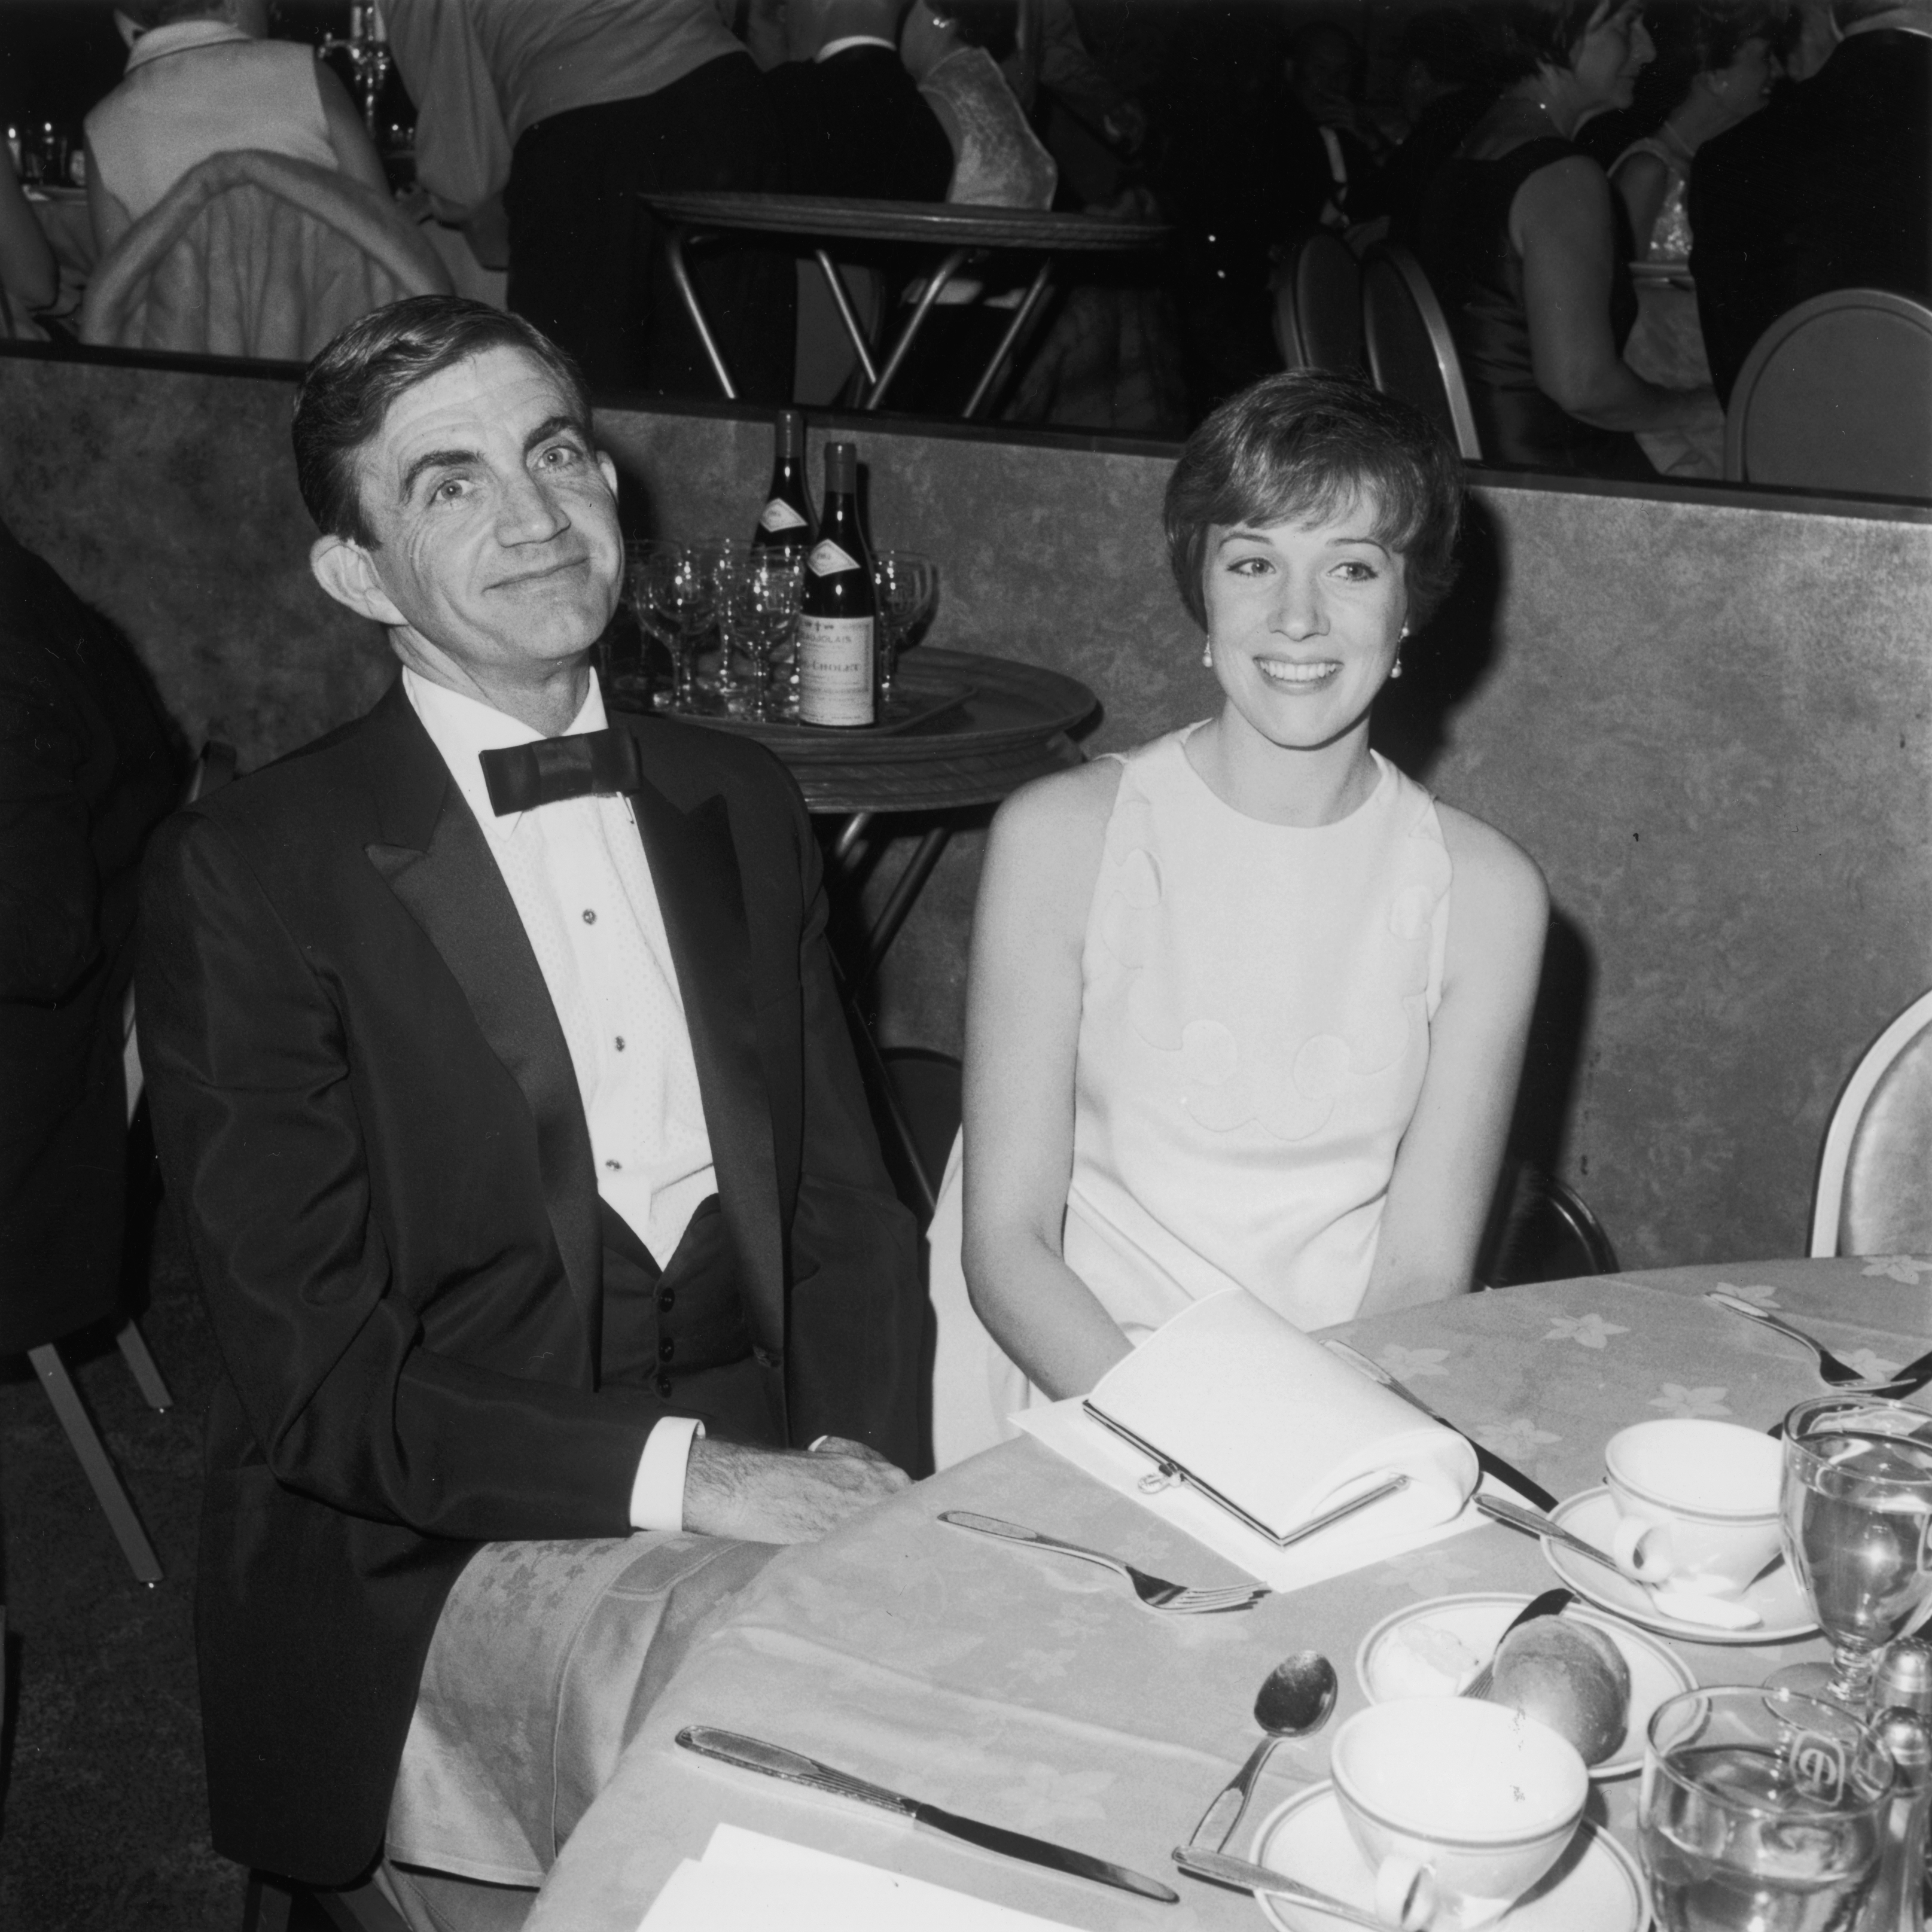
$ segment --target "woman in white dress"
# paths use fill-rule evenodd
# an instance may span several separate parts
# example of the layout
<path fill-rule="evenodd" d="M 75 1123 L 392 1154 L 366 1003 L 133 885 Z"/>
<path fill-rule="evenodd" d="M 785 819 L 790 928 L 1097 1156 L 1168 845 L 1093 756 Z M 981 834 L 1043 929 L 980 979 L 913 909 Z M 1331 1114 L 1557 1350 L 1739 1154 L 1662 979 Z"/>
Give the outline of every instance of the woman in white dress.
<path fill-rule="evenodd" d="M 1460 463 L 1426 418 L 1352 379 L 1304 370 L 1268 379 L 1222 407 L 1194 434 L 1170 480 L 1165 514 L 1171 562 L 1222 700 L 1210 719 L 1026 788 L 998 813 L 982 869 L 969 967 L 964 1130 L 932 1229 L 932 1293 L 938 1322 L 933 1433 L 940 1467 L 1001 1438 L 1012 1409 L 1087 1391 L 1142 1336 L 1202 1296 L 1238 1285 L 1306 1329 L 1466 1292 L 1499 1166 L 1546 934 L 1547 897 L 1536 866 L 1501 832 L 1433 798 L 1369 747 L 1370 706 L 1451 581 L 1462 491 Z"/>

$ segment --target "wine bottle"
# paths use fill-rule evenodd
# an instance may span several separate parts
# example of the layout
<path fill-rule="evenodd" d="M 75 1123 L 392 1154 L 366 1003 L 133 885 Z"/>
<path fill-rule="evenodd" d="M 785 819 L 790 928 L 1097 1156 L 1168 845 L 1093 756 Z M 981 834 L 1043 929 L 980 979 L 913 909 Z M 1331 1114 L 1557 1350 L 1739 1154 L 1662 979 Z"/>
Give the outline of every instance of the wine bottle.
<path fill-rule="evenodd" d="M 824 516 L 818 540 L 806 554 L 799 625 L 800 718 L 805 723 L 848 729 L 874 723 L 877 666 L 875 596 L 869 555 L 860 530 L 856 499 L 856 451 L 850 442 L 832 442 L 826 447 Z"/>
<path fill-rule="evenodd" d="M 804 420 L 798 410 L 781 411 L 776 421 L 774 464 L 766 499 L 752 540 L 754 548 L 776 548 L 803 553 L 813 542 L 814 527 L 803 476 Z"/>

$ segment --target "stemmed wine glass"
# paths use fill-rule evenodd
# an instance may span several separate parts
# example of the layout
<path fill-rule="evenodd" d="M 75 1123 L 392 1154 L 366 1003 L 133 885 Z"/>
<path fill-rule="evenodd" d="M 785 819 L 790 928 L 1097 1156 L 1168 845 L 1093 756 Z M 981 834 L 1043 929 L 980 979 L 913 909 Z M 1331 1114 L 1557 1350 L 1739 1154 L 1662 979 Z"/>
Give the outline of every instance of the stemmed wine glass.
<path fill-rule="evenodd" d="M 900 650 L 912 642 L 936 609 L 939 586 L 938 567 L 925 556 L 908 551 L 887 551 L 874 559 L 873 572 L 878 610 L 879 663 L 879 707 L 882 717 L 892 701 L 897 658 Z"/>
<path fill-rule="evenodd" d="M 1894 1402 L 1842 1392 L 1802 1402 L 1787 1415 L 1781 1506 L 1783 1548 L 1835 1652 L 1832 1664 L 1796 1664 L 1773 1674 L 1772 1684 L 1829 1700 L 1862 1716 L 1882 1648 L 1909 1630 L 1932 1600 L 1932 1414 Z"/>
<path fill-rule="evenodd" d="M 641 539 L 627 543 L 627 574 L 633 609 L 640 625 L 664 644 L 672 658 L 674 676 L 670 708 L 688 712 L 698 709 L 694 664 L 697 644 L 716 619 L 716 571 L 696 546 L 666 539 Z"/>
<path fill-rule="evenodd" d="M 769 719 L 770 680 L 773 661 L 790 639 L 797 620 L 802 584 L 802 560 L 796 552 L 762 547 L 731 560 L 721 578 L 718 608 L 721 628 L 728 656 L 740 652 L 751 664 L 748 694 L 749 716 L 760 722 Z"/>

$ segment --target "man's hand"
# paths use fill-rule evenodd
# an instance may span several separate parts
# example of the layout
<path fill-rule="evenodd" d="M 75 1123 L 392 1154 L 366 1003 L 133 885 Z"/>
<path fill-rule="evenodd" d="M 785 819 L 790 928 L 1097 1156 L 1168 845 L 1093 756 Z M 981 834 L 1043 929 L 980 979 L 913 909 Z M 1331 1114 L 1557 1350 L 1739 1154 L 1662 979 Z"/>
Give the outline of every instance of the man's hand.
<path fill-rule="evenodd" d="M 686 1529 L 699 1533 L 776 1544 L 813 1541 L 910 1485 L 907 1474 L 874 1451 L 854 1441 L 828 1436 L 812 1452 L 757 1448 L 701 1438 L 692 1442 L 684 1492 L 683 1520 Z"/>

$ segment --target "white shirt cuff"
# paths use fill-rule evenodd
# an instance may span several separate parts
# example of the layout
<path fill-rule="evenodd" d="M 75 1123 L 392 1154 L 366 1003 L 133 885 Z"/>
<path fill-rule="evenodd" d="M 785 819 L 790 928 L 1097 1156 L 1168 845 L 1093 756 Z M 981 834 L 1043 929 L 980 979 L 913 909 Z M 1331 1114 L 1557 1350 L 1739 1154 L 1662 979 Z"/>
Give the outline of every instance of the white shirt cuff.
<path fill-rule="evenodd" d="M 704 1423 L 693 1418 L 665 1418 L 654 1426 L 640 1458 L 630 1497 L 629 1520 L 634 1529 L 651 1531 L 681 1531 L 683 1527 L 683 1499 L 688 1463 L 692 1442 L 706 1433 Z"/>

